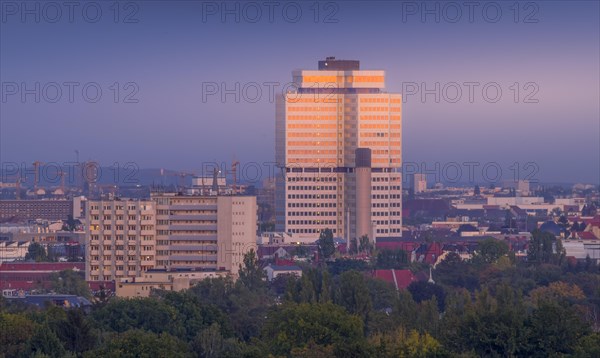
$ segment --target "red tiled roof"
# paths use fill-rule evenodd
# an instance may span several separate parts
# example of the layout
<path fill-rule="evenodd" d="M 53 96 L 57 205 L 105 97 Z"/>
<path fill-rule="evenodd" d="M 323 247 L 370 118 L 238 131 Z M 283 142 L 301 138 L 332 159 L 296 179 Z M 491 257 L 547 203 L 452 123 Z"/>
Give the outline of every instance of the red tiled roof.
<path fill-rule="evenodd" d="M 59 271 L 71 269 L 75 269 L 83 271 L 85 270 L 85 263 L 81 262 L 65 262 L 61 263 L 49 262 L 5 262 L 0 264 L 0 271 Z"/>
<path fill-rule="evenodd" d="M 596 240 L 598 239 L 594 234 L 593 232 L 583 231 L 585 232 L 578 232 L 577 235 L 580 238 L 584 240 Z"/>
<path fill-rule="evenodd" d="M 417 281 L 415 277 L 410 270 L 375 270 L 374 277 L 385 281 L 394 285 L 398 289 L 406 289 L 413 281 Z"/>
<path fill-rule="evenodd" d="M 437 260 L 437 259 L 442 253 L 443 252 L 442 247 L 440 243 L 433 243 L 428 246 L 424 259 L 424 262 L 430 264 L 434 264 Z"/>
<path fill-rule="evenodd" d="M 296 266 L 295 262 L 292 260 L 287 260 L 283 259 L 277 258 L 275 260 L 275 265 L 278 266 Z"/>
<path fill-rule="evenodd" d="M 115 291 L 115 282 L 111 281 L 88 281 L 88 285 L 89 287 L 92 291 L 96 291 L 100 290 L 101 286 L 105 289 Z"/>
<path fill-rule="evenodd" d="M 387 242 L 376 242 L 376 248 L 379 249 L 397 250 L 399 249 L 410 252 L 416 249 L 420 244 L 416 242 L 393 242 L 389 241 Z"/>
<path fill-rule="evenodd" d="M 600 215 L 596 215 L 594 218 L 586 222 L 586 224 L 591 225 L 596 227 L 600 227 Z"/>

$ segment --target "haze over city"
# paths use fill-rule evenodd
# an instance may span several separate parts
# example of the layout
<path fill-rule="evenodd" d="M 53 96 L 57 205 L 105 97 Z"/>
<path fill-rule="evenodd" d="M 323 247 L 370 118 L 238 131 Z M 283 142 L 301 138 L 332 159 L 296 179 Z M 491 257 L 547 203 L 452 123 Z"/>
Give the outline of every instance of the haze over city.
<path fill-rule="evenodd" d="M 366 1 L 293 0 L 277 1 L 125 0 L 95 1 L 0 0 L 0 358 L 33 357 L 323 358 L 522 357 L 600 357 L 600 1 L 592 1 Z"/>
<path fill-rule="evenodd" d="M 238 2 L 239 12 L 228 13 L 223 2 L 180 1 L 173 7 L 171 2 L 155 1 L 134 2 L 135 7 L 120 6 L 118 13 L 106 3 L 100 6 L 102 13 L 96 20 L 93 7 L 85 17 L 77 7 L 71 20 L 66 7 L 58 19 L 54 8 L 40 8 L 38 15 L 24 15 L 22 7 L 15 10 L 4 2 L 0 38 L 0 75 L 3 86 L 0 114 L 0 158 L 2 162 L 73 162 L 75 149 L 79 150 L 82 160 L 94 160 L 104 164 L 135 162 L 139 167 L 198 171 L 204 162 L 274 162 L 275 141 L 274 101 L 270 100 L 268 83 L 276 83 L 275 94 L 279 95 L 294 69 L 316 69 L 316 61 L 328 56 L 361 61 L 361 69 L 386 71 L 386 91 L 403 94 L 403 162 L 431 163 L 498 162 L 505 172 L 504 179 L 511 178 L 510 164 L 534 162 L 540 170 L 534 178 L 545 182 L 596 183 L 600 182 L 599 32 L 598 1 L 539 1 L 528 7 L 523 2 L 516 8 L 501 1 L 497 7 L 482 3 L 471 9 L 459 3 L 451 8 L 438 1 L 439 11 L 428 14 L 422 2 L 298 2 L 302 15 L 295 15 L 296 8 L 274 7 L 270 18 L 267 6 L 259 2 L 260 14 Z M 37 104 L 33 94 L 22 96 L 21 83 L 31 90 L 37 81 L 42 88 L 53 81 L 61 85 L 63 95 L 53 104 L 55 89 L 50 87 Z M 80 94 L 86 83 L 96 83 L 103 92 L 97 103 L 88 103 Z M 236 88 L 238 83 L 239 104 L 232 94 L 221 97 L 221 90 Z M 71 102 L 65 82 L 79 83 Z M 247 84 L 257 83 L 263 95 L 256 99 L 254 86 L 239 94 Z M 206 93 L 212 84 L 220 85 L 216 94 Z M 422 91 L 435 89 L 438 82 L 439 90 L 422 97 Z M 475 83 L 472 100 L 467 83 Z M 486 97 L 481 90 L 492 83 Z M 498 87 L 502 92 L 498 99 L 494 93 Z M 456 84 L 463 93 L 458 98 Z"/>

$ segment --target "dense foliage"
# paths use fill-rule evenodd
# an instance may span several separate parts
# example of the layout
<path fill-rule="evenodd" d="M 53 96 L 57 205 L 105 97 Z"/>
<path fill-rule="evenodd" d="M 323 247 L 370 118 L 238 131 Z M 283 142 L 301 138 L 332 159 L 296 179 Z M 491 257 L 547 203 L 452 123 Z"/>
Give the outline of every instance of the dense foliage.
<path fill-rule="evenodd" d="M 302 277 L 281 276 L 271 282 L 266 281 L 253 252 L 247 255 L 238 281 L 227 278 L 206 279 L 185 292 L 154 291 L 150 298 L 121 299 L 115 298 L 95 304 L 88 313 L 78 309 L 64 309 L 51 306 L 41 309 L 19 306 L 4 299 L 0 301 L 0 357 L 62 357 L 66 356 L 93 357 L 101 356 L 120 357 L 358 357 L 526 356 L 541 357 L 553 356 L 600 357 L 600 268 L 592 262 L 568 262 L 561 257 L 560 250 L 547 250 L 553 243 L 537 232 L 535 237 L 537 248 L 531 254 L 531 260 L 518 260 L 508 255 L 506 247 L 492 242 L 484 242 L 472 260 L 463 261 L 455 254 L 450 254 L 433 271 L 434 283 L 419 281 L 400 291 L 383 281 L 371 277 L 372 264 L 347 261 L 320 262 L 321 266 L 305 268 Z M 379 253 L 379 266 L 392 267 L 406 258 L 402 252 Z M 81 289 L 63 274 L 62 285 Z"/>

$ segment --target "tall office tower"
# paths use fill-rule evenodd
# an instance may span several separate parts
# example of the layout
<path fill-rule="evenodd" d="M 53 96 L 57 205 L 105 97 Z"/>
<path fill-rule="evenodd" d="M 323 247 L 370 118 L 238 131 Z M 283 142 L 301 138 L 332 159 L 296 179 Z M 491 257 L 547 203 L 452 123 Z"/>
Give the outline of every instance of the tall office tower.
<path fill-rule="evenodd" d="M 145 201 L 111 200 L 109 201 L 88 201 L 86 209 L 86 280 L 93 281 L 110 281 L 122 278 L 139 276 L 142 272 L 155 267 L 156 251 L 156 227 L 155 204 L 151 201 Z"/>
<path fill-rule="evenodd" d="M 156 268 L 173 269 L 226 270 L 237 276 L 239 264 L 243 262 L 243 255 L 252 248 L 256 251 L 257 208 L 256 197 L 248 196 L 191 196 L 169 193 L 152 195 L 152 200 L 156 203 L 157 215 L 157 253 Z"/>
<path fill-rule="evenodd" d="M 369 238 L 401 236 L 401 95 L 384 92 L 385 72 L 380 70 L 360 70 L 359 61 L 341 60 L 329 57 L 318 63 L 318 70 L 304 70 L 292 71 L 295 89 L 278 98 L 276 105 L 276 161 L 283 173 L 276 178 L 276 230 L 296 233 L 308 237 L 316 237 L 322 229 L 331 228 L 335 236 L 349 239 L 368 234 Z M 370 205 L 367 213 L 364 205 Z"/>

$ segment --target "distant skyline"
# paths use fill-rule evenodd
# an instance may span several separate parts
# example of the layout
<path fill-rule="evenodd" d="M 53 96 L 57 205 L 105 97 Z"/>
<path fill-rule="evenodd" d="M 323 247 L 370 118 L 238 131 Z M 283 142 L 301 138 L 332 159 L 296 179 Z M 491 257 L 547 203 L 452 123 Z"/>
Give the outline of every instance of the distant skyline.
<path fill-rule="evenodd" d="M 404 92 L 403 117 L 403 161 L 448 164 L 453 163 L 498 163 L 509 180 L 512 174 L 510 164 L 534 162 L 540 170 L 536 178 L 545 182 L 600 183 L 600 6 L 598 1 L 533 1 L 529 8 L 522 2 L 517 14 L 512 2 L 480 2 L 470 22 L 461 1 L 457 3 L 463 16 L 453 24 L 456 8 L 448 7 L 446 2 L 418 2 L 299 1 L 294 3 L 303 11 L 297 23 L 292 23 L 295 7 L 289 6 L 287 16 L 277 7 L 271 22 L 265 9 L 254 24 L 255 10 L 244 2 L 146 1 L 120 3 L 118 15 L 109 3 L 100 2 L 102 14 L 97 22 L 91 23 L 94 7 L 82 18 L 80 10 L 89 3 L 79 1 L 71 24 L 65 8 L 54 24 L 55 9 L 44 7 L 44 2 L 2 2 L 0 24 L 0 162 L 73 162 L 77 148 L 81 160 L 93 159 L 103 164 L 134 162 L 141 168 L 162 168 L 197 172 L 204 161 L 273 163 L 275 154 L 275 105 L 267 96 L 265 83 L 289 84 L 294 69 L 317 69 L 317 61 L 329 56 L 361 61 L 361 69 L 386 70 L 386 89 L 391 92 Z M 219 95 L 206 94 L 212 83 L 248 89 L 237 104 L 230 94 L 224 104 Z M 40 4 L 40 21 L 10 7 L 7 3 Z M 20 83 L 30 88 L 40 83 L 40 103 L 29 93 L 22 104 Z M 429 90 L 439 83 L 440 103 L 435 103 L 435 95 L 420 96 L 423 82 Z M 440 5 L 439 22 L 420 7 Z M 223 5 L 234 9 L 237 3 L 240 9 L 239 19 L 221 12 Z M 67 82 L 76 82 L 73 103 L 69 102 Z M 88 103 L 97 87 L 103 91 L 97 103 Z M 264 92 L 254 104 L 254 81 Z M 469 84 L 476 81 L 473 103 L 468 98 Z M 496 5 L 502 10 L 497 22 L 492 22 Z M 492 104 L 496 87 L 503 91 L 497 102 Z M 82 98 L 80 89 L 88 83 L 88 98 Z M 63 91 L 58 97 L 54 83 Z M 463 97 L 456 97 L 457 84 Z M 487 98 L 480 91 L 487 85 Z M 485 6 L 487 17 L 480 12 Z"/>

